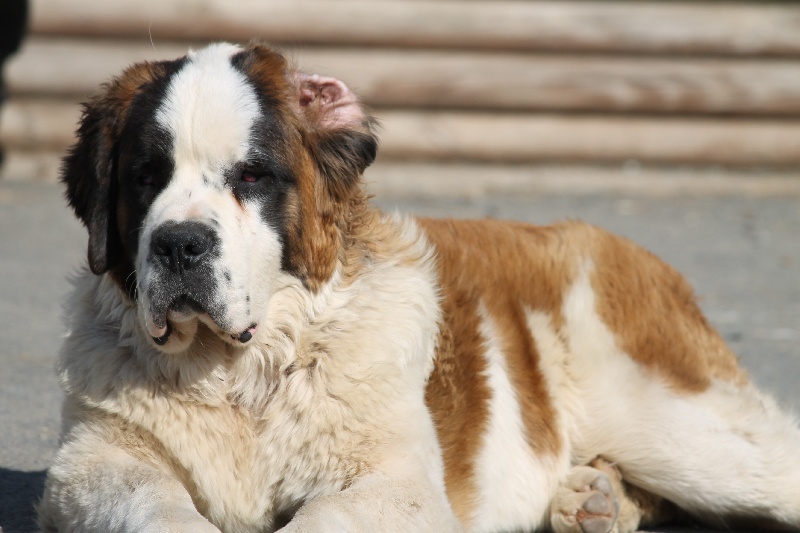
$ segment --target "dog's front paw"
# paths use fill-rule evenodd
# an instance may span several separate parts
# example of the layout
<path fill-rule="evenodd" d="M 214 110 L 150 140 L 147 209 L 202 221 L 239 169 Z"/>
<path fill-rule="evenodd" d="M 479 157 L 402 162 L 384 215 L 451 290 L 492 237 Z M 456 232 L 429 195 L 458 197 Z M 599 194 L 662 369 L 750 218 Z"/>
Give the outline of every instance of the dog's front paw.
<path fill-rule="evenodd" d="M 609 475 L 596 468 L 588 466 L 578 466 L 573 469 L 559 487 L 551 505 L 551 526 L 556 533 L 608 533 L 612 531 L 619 512 L 619 502 Z"/>
<path fill-rule="evenodd" d="M 129 516 L 124 531 L 135 531 L 138 533 L 222 533 L 219 529 L 210 522 L 193 510 L 185 509 L 172 509 L 155 518 L 151 516 L 140 516 L 142 517 Z"/>

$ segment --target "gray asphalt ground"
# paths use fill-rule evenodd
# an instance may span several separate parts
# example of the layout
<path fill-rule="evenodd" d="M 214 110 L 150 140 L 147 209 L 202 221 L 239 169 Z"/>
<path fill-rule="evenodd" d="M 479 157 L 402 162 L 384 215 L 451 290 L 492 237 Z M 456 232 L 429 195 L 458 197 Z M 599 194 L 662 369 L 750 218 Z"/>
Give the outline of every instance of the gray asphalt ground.
<path fill-rule="evenodd" d="M 785 407 L 800 412 L 800 199 L 796 197 L 691 196 L 661 197 L 592 194 L 544 195 L 525 197 L 491 196 L 473 200 L 380 198 L 379 206 L 426 215 L 462 217 L 492 217 L 544 223 L 566 218 L 580 218 L 634 239 L 683 271 L 697 289 L 704 311 L 741 357 L 757 383 L 774 393 Z M 85 234 L 66 207 L 60 187 L 50 184 L 0 182 L 0 525 L 5 533 L 33 532 L 33 505 L 41 491 L 45 471 L 56 449 L 59 429 L 60 390 L 52 368 L 61 338 L 61 302 L 66 290 L 65 280 L 84 260 Z"/>

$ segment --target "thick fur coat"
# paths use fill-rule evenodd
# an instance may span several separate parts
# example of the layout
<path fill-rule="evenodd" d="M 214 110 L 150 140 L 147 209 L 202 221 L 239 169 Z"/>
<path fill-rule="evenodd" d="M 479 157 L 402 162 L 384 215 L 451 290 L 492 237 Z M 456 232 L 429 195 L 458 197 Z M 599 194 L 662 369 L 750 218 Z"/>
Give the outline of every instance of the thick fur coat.
<path fill-rule="evenodd" d="M 293 70 L 280 54 L 264 46 L 214 45 L 173 61 L 133 65 L 86 105 L 75 145 L 65 159 L 62 176 L 70 204 L 89 230 L 88 268 L 76 277 L 67 310 L 69 331 L 57 366 L 65 393 L 62 445 L 48 474 L 39 520 L 45 532 L 318 532 L 501 531 L 630 532 L 638 526 L 689 516 L 712 523 L 740 524 L 743 519 L 800 527 L 800 432 L 795 422 L 752 386 L 734 356 L 701 315 L 688 284 L 668 265 L 627 241 L 577 221 L 543 228 L 507 222 L 415 219 L 384 215 L 370 206 L 359 179 L 378 148 L 370 118 L 342 82 Z"/>

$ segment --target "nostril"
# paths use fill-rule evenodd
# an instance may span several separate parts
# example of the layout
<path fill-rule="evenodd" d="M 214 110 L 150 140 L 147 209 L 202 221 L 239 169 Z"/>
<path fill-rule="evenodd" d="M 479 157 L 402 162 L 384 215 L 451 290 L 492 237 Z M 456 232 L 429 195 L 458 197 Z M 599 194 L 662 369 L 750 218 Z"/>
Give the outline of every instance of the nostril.
<path fill-rule="evenodd" d="M 165 267 L 174 272 L 178 271 L 179 258 L 175 257 L 173 246 L 167 243 L 167 238 L 163 235 L 159 235 L 158 237 L 154 236 L 152 247 L 153 253 L 158 261 Z"/>
<path fill-rule="evenodd" d="M 182 257 L 183 269 L 188 270 L 194 268 L 200 263 L 208 250 L 209 246 L 209 241 L 203 237 L 199 236 L 194 236 L 199 239 L 184 245 Z"/>
<path fill-rule="evenodd" d="M 216 240 L 215 234 L 213 229 L 201 223 L 194 222 L 165 223 L 153 232 L 151 239 L 151 250 L 155 261 L 174 273 L 181 274 L 196 267 L 204 261 L 209 251 L 214 247 Z"/>
<path fill-rule="evenodd" d="M 185 247 L 184 251 L 187 256 L 198 256 L 206 253 L 208 249 L 208 242 L 192 242 Z"/>

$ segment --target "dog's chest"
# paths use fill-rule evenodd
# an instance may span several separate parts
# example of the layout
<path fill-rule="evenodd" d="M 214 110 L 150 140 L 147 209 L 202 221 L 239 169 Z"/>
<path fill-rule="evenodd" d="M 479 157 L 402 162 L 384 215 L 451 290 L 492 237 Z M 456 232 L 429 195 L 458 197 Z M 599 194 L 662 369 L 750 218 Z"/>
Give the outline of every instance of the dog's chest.
<path fill-rule="evenodd" d="M 165 413 L 150 429 L 166 450 L 176 471 L 184 473 L 184 482 L 199 510 L 213 522 L 237 531 L 262 531 L 270 528 L 279 515 L 292 514 L 304 501 L 341 490 L 357 475 L 370 448 L 369 438 L 360 431 L 340 399 L 334 399 L 314 384 L 313 371 L 300 369 L 282 376 L 269 400 L 256 410 L 244 407 L 234 400 L 211 406 L 165 399 Z"/>

